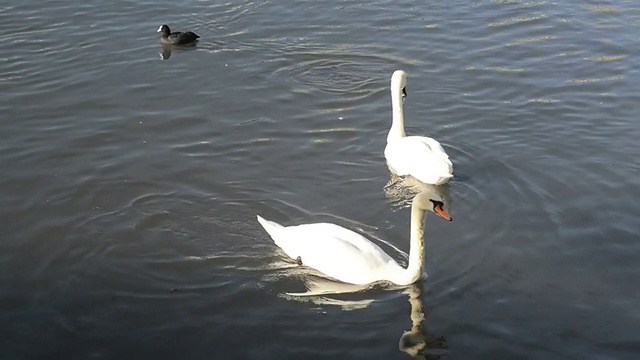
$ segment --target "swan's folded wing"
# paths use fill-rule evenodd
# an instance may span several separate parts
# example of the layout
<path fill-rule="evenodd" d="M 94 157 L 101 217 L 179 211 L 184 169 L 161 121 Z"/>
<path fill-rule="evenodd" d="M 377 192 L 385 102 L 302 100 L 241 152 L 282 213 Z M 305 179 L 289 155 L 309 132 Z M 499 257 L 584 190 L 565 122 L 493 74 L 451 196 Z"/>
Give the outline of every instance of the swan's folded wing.
<path fill-rule="evenodd" d="M 430 183 L 435 183 L 440 179 L 448 179 L 452 177 L 453 167 L 448 155 L 444 150 L 439 142 L 431 138 L 415 136 L 411 136 L 392 141 L 388 143 L 385 149 L 385 156 L 389 165 L 397 175 L 411 175 L 422 181 Z"/>
<path fill-rule="evenodd" d="M 276 241 L 289 257 L 294 258 L 300 257 L 302 264 L 316 269 L 328 276 L 342 281 L 357 284 L 365 284 L 373 281 L 380 280 L 381 272 L 391 266 L 398 266 L 393 260 L 376 245 L 357 233 L 333 224 L 322 223 L 318 224 L 307 224 L 285 228 L 281 233 L 282 238 Z"/>

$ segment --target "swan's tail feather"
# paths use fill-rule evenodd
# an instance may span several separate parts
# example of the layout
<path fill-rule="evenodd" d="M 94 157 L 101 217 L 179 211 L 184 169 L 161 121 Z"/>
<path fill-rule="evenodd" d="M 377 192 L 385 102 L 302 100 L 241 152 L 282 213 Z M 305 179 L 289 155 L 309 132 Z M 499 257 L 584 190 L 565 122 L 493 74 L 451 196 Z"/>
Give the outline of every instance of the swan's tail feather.
<path fill-rule="evenodd" d="M 257 219 L 258 221 L 269 235 L 275 240 L 275 239 L 280 231 L 285 227 L 275 222 L 268 220 L 265 219 L 258 215 L 257 214 Z"/>

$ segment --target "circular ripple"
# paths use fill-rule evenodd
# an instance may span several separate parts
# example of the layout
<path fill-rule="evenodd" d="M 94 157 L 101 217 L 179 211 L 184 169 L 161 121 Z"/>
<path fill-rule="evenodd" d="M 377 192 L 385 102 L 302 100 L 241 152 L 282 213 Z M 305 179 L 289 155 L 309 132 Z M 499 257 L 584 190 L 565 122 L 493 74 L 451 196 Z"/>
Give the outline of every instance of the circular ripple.
<path fill-rule="evenodd" d="M 386 82 L 388 76 L 385 71 L 394 60 L 367 54 L 353 54 L 353 49 L 328 51 L 307 46 L 299 48 L 286 49 L 293 62 L 274 71 L 274 76 L 288 84 L 294 91 L 304 93 L 311 93 L 319 91 L 331 94 L 343 94 L 348 93 L 352 97 L 364 97 L 380 90 L 379 84 L 381 78 Z"/>

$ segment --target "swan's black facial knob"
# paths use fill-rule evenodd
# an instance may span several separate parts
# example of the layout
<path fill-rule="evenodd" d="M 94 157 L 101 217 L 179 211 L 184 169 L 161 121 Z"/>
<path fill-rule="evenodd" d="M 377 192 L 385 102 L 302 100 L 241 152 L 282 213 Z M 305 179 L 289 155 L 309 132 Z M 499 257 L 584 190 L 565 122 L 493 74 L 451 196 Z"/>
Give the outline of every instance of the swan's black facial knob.
<path fill-rule="evenodd" d="M 404 99 L 405 100 L 407 96 L 406 87 L 403 87 L 402 90 L 402 99 L 404 103 Z"/>

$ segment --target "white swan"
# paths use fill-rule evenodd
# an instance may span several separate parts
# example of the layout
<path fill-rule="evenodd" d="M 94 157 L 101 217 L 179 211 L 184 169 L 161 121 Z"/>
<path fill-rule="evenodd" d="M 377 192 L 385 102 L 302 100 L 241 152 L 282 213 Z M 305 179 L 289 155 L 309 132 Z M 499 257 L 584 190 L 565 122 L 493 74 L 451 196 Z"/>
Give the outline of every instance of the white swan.
<path fill-rule="evenodd" d="M 411 208 L 411 221 L 409 263 L 406 269 L 402 267 L 378 246 L 358 233 L 352 231 L 334 224 L 326 223 L 305 224 L 286 227 L 272 221 L 266 220 L 258 215 L 257 219 L 276 244 L 290 257 L 299 263 L 315 269 L 334 279 L 347 283 L 362 285 L 378 281 L 386 280 L 398 285 L 408 285 L 417 281 L 422 275 L 424 252 L 424 241 L 423 236 L 425 211 L 433 211 L 447 220 L 452 220 L 444 208 L 444 203 L 439 200 L 434 200 L 427 191 L 414 196 Z"/>
<path fill-rule="evenodd" d="M 387 163 L 391 171 L 400 176 L 409 175 L 427 184 L 440 185 L 447 183 L 452 176 L 453 167 L 448 155 L 437 140 L 428 137 L 418 136 L 406 136 L 404 129 L 403 102 L 406 92 L 407 73 L 402 70 L 396 70 L 391 77 L 392 125 L 387 138 L 387 143 L 384 153 Z"/>

